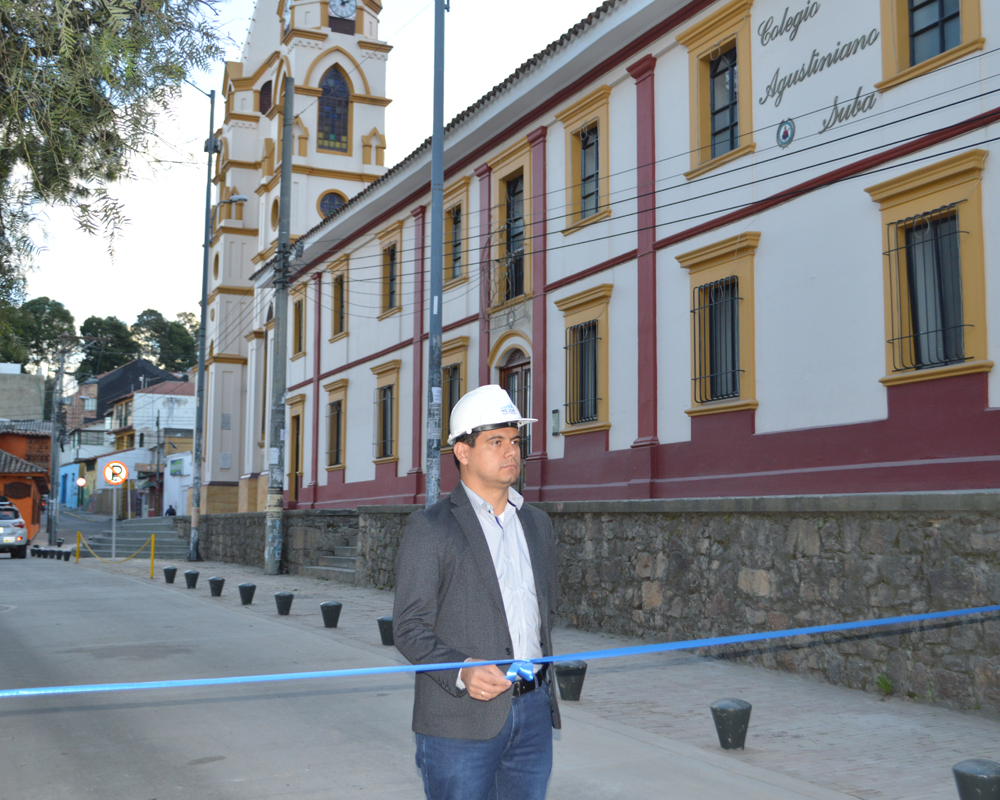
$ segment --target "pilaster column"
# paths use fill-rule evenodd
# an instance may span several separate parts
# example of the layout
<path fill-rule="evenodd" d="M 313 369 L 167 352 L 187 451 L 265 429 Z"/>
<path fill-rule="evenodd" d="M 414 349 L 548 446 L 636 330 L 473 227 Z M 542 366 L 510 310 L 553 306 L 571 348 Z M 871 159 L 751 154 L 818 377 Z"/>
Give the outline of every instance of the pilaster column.
<path fill-rule="evenodd" d="M 313 391 L 313 403 L 311 472 L 309 488 L 310 492 L 310 505 L 315 509 L 318 492 L 318 473 L 320 438 L 320 427 L 322 419 L 320 397 L 321 352 L 322 332 L 322 271 L 317 271 L 311 276 L 314 299 L 313 356 L 313 373 L 312 377 Z"/>
<path fill-rule="evenodd" d="M 491 288 L 490 281 L 485 278 L 491 275 L 490 265 L 491 257 L 491 192 L 492 170 L 489 164 L 483 164 L 474 171 L 479 181 L 479 200 L 480 286 L 478 347 L 478 386 L 489 384 L 490 373 L 488 360 L 490 343 L 488 317 Z"/>
<path fill-rule="evenodd" d="M 414 221 L 414 299 L 413 366 L 412 437 L 412 465 L 408 474 L 421 474 L 423 433 L 422 416 L 422 393 L 424 372 L 423 361 L 424 302 L 425 261 L 424 256 L 425 224 L 426 206 L 420 205 L 411 211 Z"/>

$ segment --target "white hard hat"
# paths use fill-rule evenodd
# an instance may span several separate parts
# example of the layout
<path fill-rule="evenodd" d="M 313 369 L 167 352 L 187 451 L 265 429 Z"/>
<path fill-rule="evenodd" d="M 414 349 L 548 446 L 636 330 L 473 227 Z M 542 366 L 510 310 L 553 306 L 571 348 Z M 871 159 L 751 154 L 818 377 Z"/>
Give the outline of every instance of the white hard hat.
<path fill-rule="evenodd" d="M 451 446 L 458 437 L 483 429 L 515 425 L 519 428 L 537 420 L 523 417 L 505 390 L 498 385 L 485 385 L 469 391 L 457 403 L 451 413 L 448 442 Z"/>

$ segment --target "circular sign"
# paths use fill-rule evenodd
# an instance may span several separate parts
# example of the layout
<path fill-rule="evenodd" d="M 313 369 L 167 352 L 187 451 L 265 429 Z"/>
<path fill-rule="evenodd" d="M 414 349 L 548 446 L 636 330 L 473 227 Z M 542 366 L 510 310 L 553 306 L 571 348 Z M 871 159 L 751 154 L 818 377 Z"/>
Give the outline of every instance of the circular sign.
<path fill-rule="evenodd" d="M 795 135 L 795 124 L 790 118 L 780 122 L 777 128 L 776 138 L 778 146 L 784 148 L 791 144 Z"/>
<path fill-rule="evenodd" d="M 127 480 L 128 474 L 128 469 L 125 464 L 119 461 L 114 461 L 107 463 L 103 470 L 103 476 L 106 482 L 111 485 L 118 485 L 122 484 Z"/>
<path fill-rule="evenodd" d="M 81 488 L 85 486 L 86 484 L 86 479 L 82 477 L 79 477 L 76 481 L 76 485 Z"/>

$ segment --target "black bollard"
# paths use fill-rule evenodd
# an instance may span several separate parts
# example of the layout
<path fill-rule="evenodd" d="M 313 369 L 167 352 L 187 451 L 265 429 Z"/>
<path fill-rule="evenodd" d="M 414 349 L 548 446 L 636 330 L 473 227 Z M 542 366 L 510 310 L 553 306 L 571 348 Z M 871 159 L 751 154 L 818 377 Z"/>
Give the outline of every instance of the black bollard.
<path fill-rule="evenodd" d="M 710 706 L 722 749 L 744 749 L 745 743 L 752 707 L 751 703 L 735 698 L 724 698 L 714 702 Z"/>
<path fill-rule="evenodd" d="M 275 598 L 278 614 L 286 616 L 290 614 L 290 610 L 294 596 L 291 592 L 283 591 L 275 594 Z"/>
<path fill-rule="evenodd" d="M 163 570 L 166 584 L 173 584 L 174 582 L 177 571 L 177 568 L 173 566 L 167 566 L 163 568 Z"/>
<path fill-rule="evenodd" d="M 1000 800 L 1000 763 L 985 759 L 968 759 L 953 766 L 953 772 L 956 782 L 960 800 Z"/>
<path fill-rule="evenodd" d="M 211 577 L 209 580 L 211 597 L 221 597 L 224 582 L 224 578 L 218 577 Z"/>
<path fill-rule="evenodd" d="M 579 701 L 587 668 L 587 663 L 583 661 L 568 661 L 553 664 L 555 671 L 556 680 L 561 699 L 567 701 Z"/>
<path fill-rule="evenodd" d="M 31 557 L 37 557 L 38 555 L 37 545 L 36 545 L 31 548 L 30 553 L 31 551 Z"/>
<path fill-rule="evenodd" d="M 377 619 L 379 630 L 381 637 L 382 644 L 386 646 L 394 646 L 393 625 L 393 620 L 392 616 L 382 616 Z"/>
<path fill-rule="evenodd" d="M 246 582 L 239 585 L 238 587 L 242 605 L 251 605 L 253 599 L 256 587 L 253 583 Z"/>
<path fill-rule="evenodd" d="M 199 573 L 197 570 L 191 570 L 185 571 L 184 575 L 188 589 L 195 589 L 197 584 Z"/>
<path fill-rule="evenodd" d="M 69 562 L 72 554 L 72 551 L 63 551 L 63 559 L 65 562 Z"/>
<path fill-rule="evenodd" d="M 338 623 L 340 614 L 342 609 L 342 604 L 335 601 L 327 601 L 320 605 L 323 620 L 325 628 L 336 628 Z"/>

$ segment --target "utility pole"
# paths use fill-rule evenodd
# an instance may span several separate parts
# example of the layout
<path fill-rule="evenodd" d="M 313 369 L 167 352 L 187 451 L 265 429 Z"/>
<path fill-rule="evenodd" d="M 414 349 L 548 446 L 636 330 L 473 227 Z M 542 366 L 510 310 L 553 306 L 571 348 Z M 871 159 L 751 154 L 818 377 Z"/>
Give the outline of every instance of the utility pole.
<path fill-rule="evenodd" d="M 153 516 L 161 516 L 161 510 L 162 482 L 160 478 L 160 412 L 157 410 L 156 419 L 156 432 L 155 451 L 156 455 L 155 462 L 155 471 L 154 512 Z"/>
<path fill-rule="evenodd" d="M 284 96 L 280 182 L 278 239 L 274 265 L 274 329 L 270 434 L 268 458 L 269 474 L 265 519 L 265 574 L 275 575 L 279 573 L 282 555 L 286 376 L 288 269 L 291 251 L 290 239 L 294 106 L 294 78 L 287 76 L 284 83 Z M 296 480 L 293 469 L 291 480 Z"/>
<path fill-rule="evenodd" d="M 221 150 L 221 143 L 214 137 L 214 109 L 215 91 L 211 90 L 208 94 L 210 101 L 210 119 L 209 136 L 204 145 L 208 163 L 206 190 L 205 225 L 203 248 L 203 261 L 199 340 L 198 370 L 196 386 L 196 410 L 194 452 L 193 456 L 191 526 L 188 561 L 201 561 L 198 547 L 199 543 L 204 418 L 204 397 L 208 292 L 209 256 L 211 246 L 212 208 L 211 198 L 212 182 L 212 157 Z"/>
<path fill-rule="evenodd" d="M 425 487 L 426 507 L 436 503 L 440 495 L 440 451 L 442 412 L 441 366 L 444 227 L 444 143 L 443 102 L 444 80 L 444 36 L 446 0 L 435 0 L 433 108 L 431 186 L 430 322 L 429 329 L 427 445 Z"/>
<path fill-rule="evenodd" d="M 46 525 L 49 545 L 54 546 L 56 542 L 60 493 L 59 477 L 62 434 L 61 426 L 62 396 L 62 380 L 65 367 L 65 358 L 70 345 L 70 340 L 76 338 L 67 334 L 60 337 L 63 341 L 59 351 L 59 360 L 57 372 L 53 387 L 51 416 L 52 426 L 50 468 L 50 486 Z"/>

